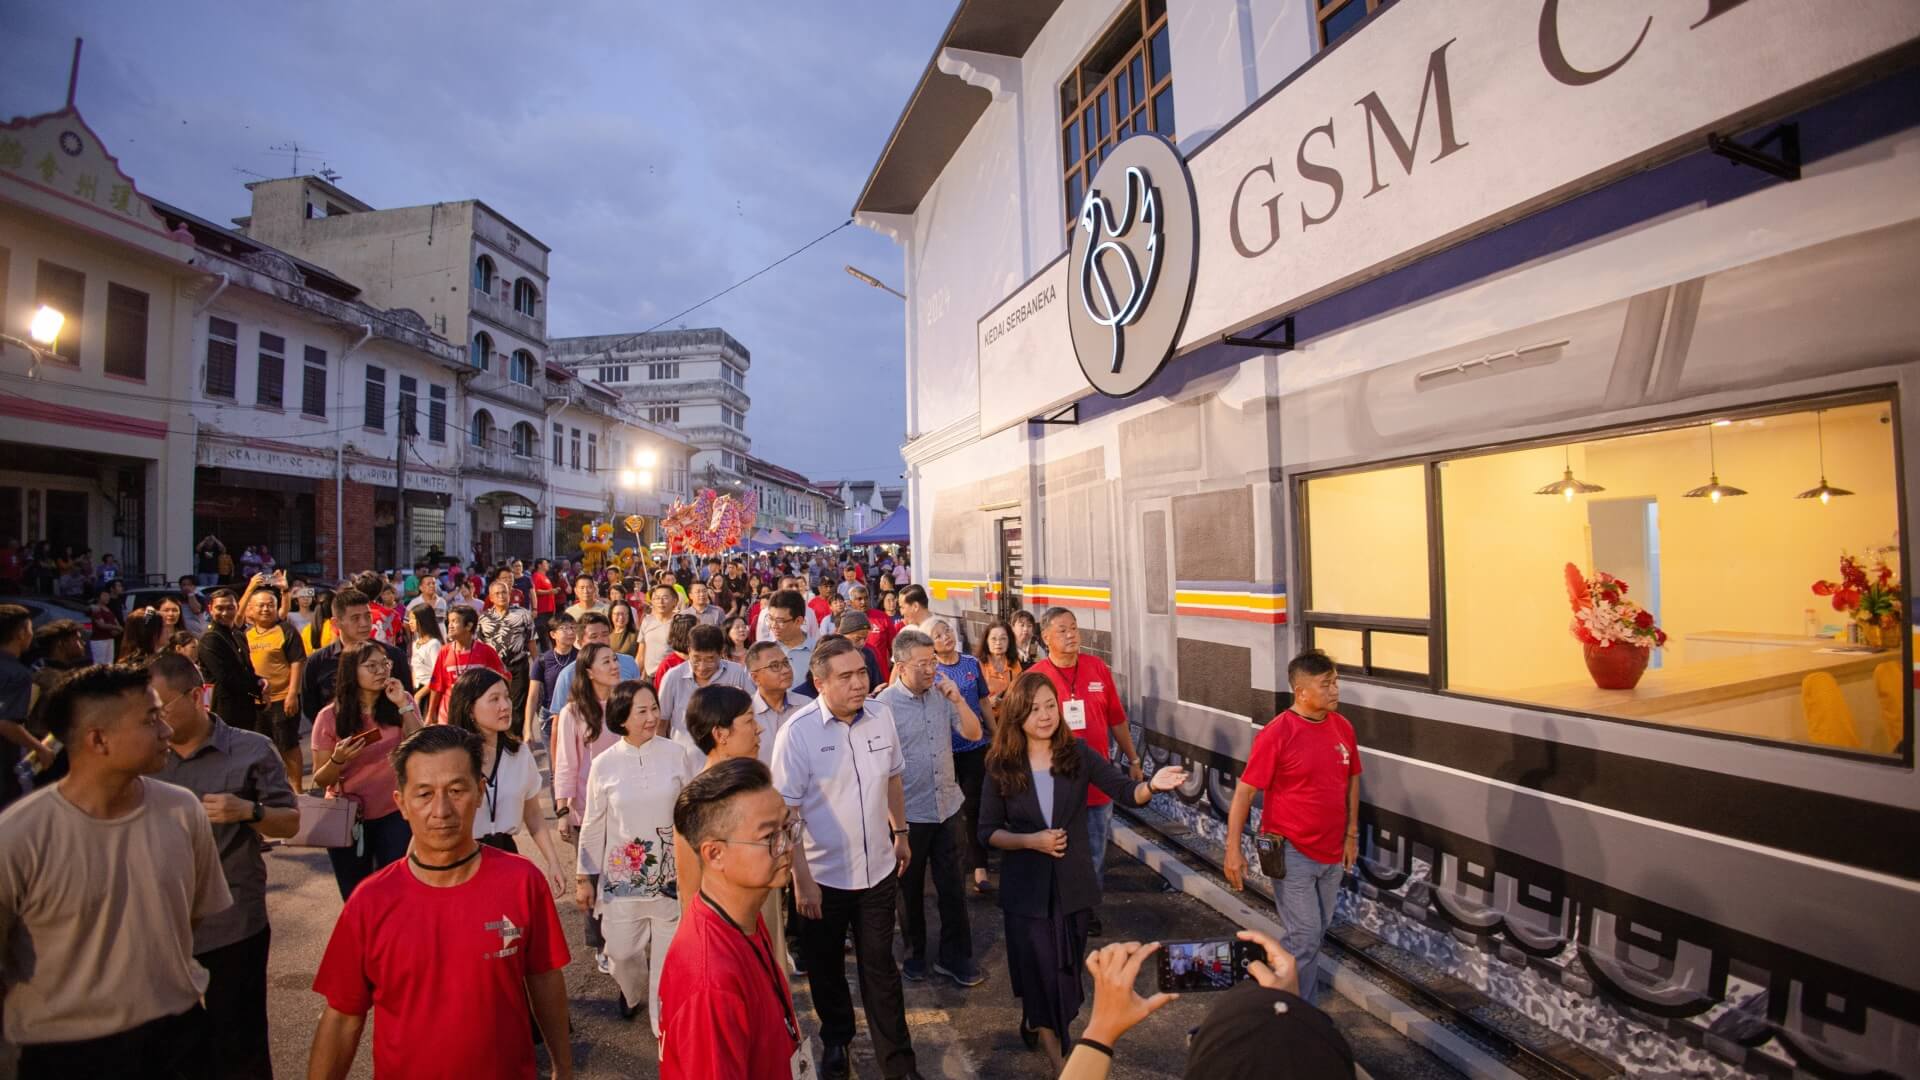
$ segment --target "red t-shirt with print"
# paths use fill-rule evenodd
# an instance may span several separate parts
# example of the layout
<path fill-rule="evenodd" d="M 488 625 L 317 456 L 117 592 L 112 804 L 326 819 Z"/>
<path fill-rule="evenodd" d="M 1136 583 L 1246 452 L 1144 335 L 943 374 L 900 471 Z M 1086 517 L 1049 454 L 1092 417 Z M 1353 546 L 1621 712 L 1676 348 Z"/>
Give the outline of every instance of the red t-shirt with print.
<path fill-rule="evenodd" d="M 382 1077 L 475 1076 L 534 1079 L 536 1070 L 525 979 L 567 966 L 571 954 L 542 872 L 523 857 L 483 846 L 478 871 L 465 883 L 443 889 L 420 883 L 405 860 L 391 864 L 365 880 L 349 898 L 336 923 L 312 986 L 334 1010 L 354 1017 L 373 1011 L 373 1072 Z"/>
<path fill-rule="evenodd" d="M 1084 703 L 1085 727 L 1075 733 L 1088 742 L 1105 758 L 1111 755 L 1111 728 L 1125 726 L 1127 718 L 1110 669 L 1098 658 L 1082 652 L 1075 663 L 1064 669 L 1055 666 L 1049 658 L 1035 664 L 1032 670 L 1045 673 L 1056 689 L 1061 704 L 1062 722 L 1066 722 L 1067 702 L 1077 700 Z M 1098 806 L 1110 803 L 1112 799 L 1096 786 L 1089 785 L 1087 806 Z"/>
<path fill-rule="evenodd" d="M 701 896 L 694 899 L 673 938 L 662 967 L 658 997 L 662 1028 L 660 1077 L 669 1080 L 788 1080 L 799 1042 L 789 1034 L 798 1027 L 791 992 L 764 921 L 757 916 L 752 934 L 745 933 Z"/>
<path fill-rule="evenodd" d="M 1347 824 L 1347 800 L 1349 779 L 1363 772 L 1355 736 L 1349 721 L 1337 712 L 1330 712 L 1317 723 L 1286 709 L 1256 734 L 1242 781 L 1265 792 L 1259 830 L 1284 837 L 1306 856 L 1325 865 L 1342 861 Z"/>

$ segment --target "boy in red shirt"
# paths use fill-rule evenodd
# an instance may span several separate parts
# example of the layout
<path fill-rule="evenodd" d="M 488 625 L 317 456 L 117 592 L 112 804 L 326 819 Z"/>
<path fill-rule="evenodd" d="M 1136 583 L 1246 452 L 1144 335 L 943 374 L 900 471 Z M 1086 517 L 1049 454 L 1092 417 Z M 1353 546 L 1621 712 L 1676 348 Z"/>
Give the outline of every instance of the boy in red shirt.
<path fill-rule="evenodd" d="M 1363 769 L 1351 724 L 1335 710 L 1339 700 L 1338 675 L 1333 661 L 1321 650 L 1311 650 L 1295 658 L 1287 668 L 1294 703 L 1256 734 L 1247 765 L 1237 784 L 1228 819 L 1227 837 L 1242 837 L 1255 793 L 1265 791 L 1259 832 L 1284 841 L 1285 876 L 1273 883 L 1277 905 L 1286 929 L 1281 946 L 1294 957 L 1301 975 L 1301 995 L 1313 1001 L 1317 981 L 1314 960 L 1332 919 L 1344 871 L 1354 865 L 1358 852 L 1358 778 Z M 1235 889 L 1243 889 L 1246 861 L 1240 843 L 1229 843 L 1224 870 Z"/>
<path fill-rule="evenodd" d="M 798 826 L 773 784 L 769 769 L 754 757 L 721 761 L 687 783 L 675 799 L 674 828 L 696 855 L 701 871 L 699 891 L 690 901 L 665 959 L 658 995 L 662 1017 L 661 1080 L 790 1080 L 801 1045 L 800 1028 L 782 963 L 760 913 L 768 892 L 787 883 Z"/>
<path fill-rule="evenodd" d="M 370 1010 L 375 1014 L 373 1073 L 383 1077 L 480 1076 L 535 1080 L 536 1068 L 528 1003 L 551 1055 L 555 1080 L 572 1078 L 564 968 L 571 957 L 543 872 L 520 856 L 477 844 L 472 831 L 483 792 L 481 741 L 462 729 L 437 725 L 408 736 L 393 756 L 399 808 L 413 831 L 408 860 L 391 864 L 364 881 L 346 902 L 328 944 L 313 986 L 328 1002 L 313 1039 L 308 1076 L 341 1080 L 351 1068 Z"/>
<path fill-rule="evenodd" d="M 1128 776 L 1137 783 L 1145 779 L 1143 761 L 1132 740 L 1125 710 L 1111 671 L 1101 659 L 1081 653 L 1077 617 L 1065 607 L 1048 608 L 1037 624 L 1049 654 L 1031 669 L 1045 673 L 1056 688 L 1063 719 L 1079 738 L 1092 744 L 1103 758 L 1111 755 L 1111 743 L 1117 741 L 1129 762 Z M 1096 786 L 1089 786 L 1087 823 L 1096 879 L 1103 873 L 1105 851 L 1111 834 L 1113 809 L 1110 798 Z M 1097 913 L 1090 920 L 1090 934 L 1098 936 L 1103 932 Z"/>

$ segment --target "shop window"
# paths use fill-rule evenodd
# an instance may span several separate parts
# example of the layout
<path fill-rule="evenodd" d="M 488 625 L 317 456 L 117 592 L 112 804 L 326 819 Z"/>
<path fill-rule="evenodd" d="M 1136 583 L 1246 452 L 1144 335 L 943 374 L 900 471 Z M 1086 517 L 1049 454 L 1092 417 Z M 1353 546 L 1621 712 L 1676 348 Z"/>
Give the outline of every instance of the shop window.
<path fill-rule="evenodd" d="M 311 346 L 305 346 L 304 353 L 301 411 L 303 415 L 319 418 L 326 417 L 327 369 L 327 354 L 325 350 Z"/>
<path fill-rule="evenodd" d="M 206 359 L 205 392 L 207 396 L 229 399 L 236 397 L 238 328 L 235 322 L 212 316 L 208 322 L 208 338 Z"/>
<path fill-rule="evenodd" d="M 436 385 L 429 388 L 430 397 L 428 415 L 428 440 L 435 443 L 445 443 L 448 412 L 448 393 L 446 387 Z"/>
<path fill-rule="evenodd" d="M 513 306 L 515 311 L 530 317 L 536 317 L 539 297 L 538 289 L 526 277 L 516 280 L 513 289 Z"/>
<path fill-rule="evenodd" d="M 1371 13 L 1387 6 L 1393 0 L 1314 0 L 1319 45 L 1323 48 L 1335 44 Z"/>
<path fill-rule="evenodd" d="M 482 331 L 473 335 L 470 345 L 470 366 L 483 371 L 490 370 L 490 359 L 493 352 L 493 343 L 490 335 Z"/>
<path fill-rule="evenodd" d="M 1156 132 L 1172 140 L 1175 130 L 1170 53 L 1165 5 L 1155 0 L 1133 0 L 1119 20 L 1061 83 L 1060 129 L 1067 232 L 1074 227 L 1087 187 L 1102 161 L 1120 141 L 1135 133 Z"/>
<path fill-rule="evenodd" d="M 259 346 L 257 356 L 257 374 L 256 405 L 280 411 L 284 402 L 285 342 L 282 336 L 262 332 L 259 336 Z"/>
<path fill-rule="evenodd" d="M 386 370 L 382 367 L 370 364 L 366 367 L 365 388 L 365 407 L 364 426 L 373 430 L 386 431 Z"/>
<path fill-rule="evenodd" d="M 482 254 L 475 260 L 473 268 L 472 287 L 475 291 L 491 296 L 494 288 L 495 272 L 495 265 L 490 256 Z"/>
<path fill-rule="evenodd" d="M 109 283 L 105 343 L 105 373 L 145 382 L 147 367 L 148 319 L 149 298 L 147 293 L 114 283 Z"/>
<path fill-rule="evenodd" d="M 1411 680 L 1437 690 L 1557 711 L 1781 743 L 1873 754 L 1894 754 L 1905 734 L 1910 676 L 1898 530 L 1901 515 L 1895 411 L 1889 399 L 1856 397 L 1679 421 L 1659 429 L 1612 433 L 1308 479 L 1300 486 L 1311 640 L 1353 673 Z M 1591 596 L 1601 573 L 1635 607 L 1596 606 Z M 1574 636 L 1576 622 L 1591 639 L 1631 635 L 1628 643 L 1596 648 Z M 1636 673 L 1639 649 L 1657 630 L 1665 644 L 1645 650 L 1646 668 Z M 1438 566 L 1443 592 L 1429 597 L 1429 569 Z M 1444 654 L 1444 667 L 1432 670 L 1427 658 Z"/>
<path fill-rule="evenodd" d="M 37 270 L 35 307 L 47 305 L 60 312 L 64 318 L 53 352 L 70 363 L 79 364 L 85 304 L 85 275 L 81 271 L 41 260 Z"/>
<path fill-rule="evenodd" d="M 511 357 L 509 376 L 512 382 L 527 386 L 533 385 L 533 376 L 535 364 L 532 354 L 526 350 L 515 350 Z"/>

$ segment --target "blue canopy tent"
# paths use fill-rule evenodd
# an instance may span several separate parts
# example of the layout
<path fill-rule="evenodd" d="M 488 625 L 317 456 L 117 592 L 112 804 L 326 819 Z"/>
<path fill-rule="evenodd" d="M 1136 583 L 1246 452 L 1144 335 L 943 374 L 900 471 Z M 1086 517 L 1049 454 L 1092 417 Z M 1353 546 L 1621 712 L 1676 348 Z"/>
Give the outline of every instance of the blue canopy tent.
<path fill-rule="evenodd" d="M 761 530 L 753 534 L 749 539 L 746 545 L 747 550 L 753 553 L 759 553 L 779 551 L 791 541 L 786 537 L 776 531 Z"/>
<path fill-rule="evenodd" d="M 832 542 L 815 532 L 809 530 L 798 533 L 794 538 L 794 542 L 804 547 L 811 548 L 823 548 L 832 546 Z"/>
<path fill-rule="evenodd" d="M 910 542 L 910 517 L 907 506 L 903 501 L 896 509 L 877 525 L 851 536 L 847 542 L 852 545 L 901 544 Z"/>

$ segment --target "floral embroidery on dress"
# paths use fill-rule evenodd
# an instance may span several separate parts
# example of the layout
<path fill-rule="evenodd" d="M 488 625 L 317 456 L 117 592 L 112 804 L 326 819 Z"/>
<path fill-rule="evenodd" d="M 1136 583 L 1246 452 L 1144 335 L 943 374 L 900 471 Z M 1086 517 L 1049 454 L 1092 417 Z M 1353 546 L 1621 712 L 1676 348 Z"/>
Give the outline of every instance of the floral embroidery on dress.
<path fill-rule="evenodd" d="M 610 849 L 607 855 L 601 882 L 602 894 L 609 898 L 632 898 L 651 899 L 677 896 L 671 828 L 656 829 L 656 839 L 635 838 Z"/>

